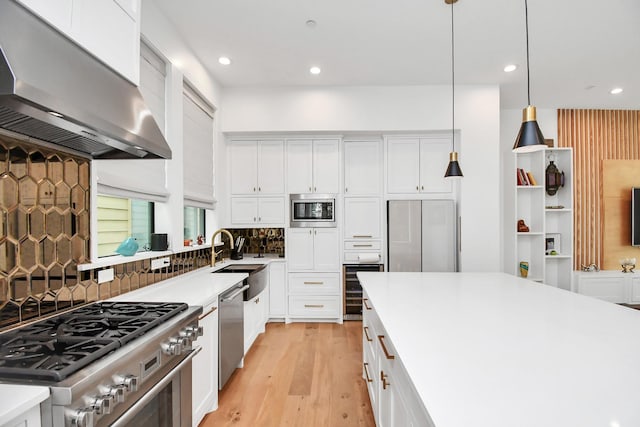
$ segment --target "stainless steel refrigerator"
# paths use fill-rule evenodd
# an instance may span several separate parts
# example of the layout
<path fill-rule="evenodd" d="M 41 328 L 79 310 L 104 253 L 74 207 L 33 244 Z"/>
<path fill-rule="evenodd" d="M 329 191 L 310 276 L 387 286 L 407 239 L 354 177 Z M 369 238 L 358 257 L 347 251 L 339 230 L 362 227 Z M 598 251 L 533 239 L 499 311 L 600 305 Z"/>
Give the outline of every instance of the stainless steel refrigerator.
<path fill-rule="evenodd" d="M 388 235 L 388 271 L 417 272 L 457 272 L 457 221 L 455 200 L 390 200 L 387 205 Z"/>

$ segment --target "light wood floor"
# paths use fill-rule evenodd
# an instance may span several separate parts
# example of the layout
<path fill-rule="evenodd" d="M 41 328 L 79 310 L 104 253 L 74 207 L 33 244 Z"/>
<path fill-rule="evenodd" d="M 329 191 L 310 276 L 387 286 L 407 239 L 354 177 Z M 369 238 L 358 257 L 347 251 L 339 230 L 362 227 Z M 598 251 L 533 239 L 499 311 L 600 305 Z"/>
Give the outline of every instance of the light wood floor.
<path fill-rule="evenodd" d="M 358 321 L 349 321 L 342 325 L 329 323 L 267 323 L 266 333 L 259 336 L 246 356 L 244 367 L 235 372 L 219 396 L 219 409 L 206 416 L 199 427 L 245 426 L 258 427 L 280 427 L 284 426 L 301 427 L 349 427 L 354 426 L 371 427 L 375 426 L 365 383 L 361 377 L 362 349 L 362 324 Z"/>

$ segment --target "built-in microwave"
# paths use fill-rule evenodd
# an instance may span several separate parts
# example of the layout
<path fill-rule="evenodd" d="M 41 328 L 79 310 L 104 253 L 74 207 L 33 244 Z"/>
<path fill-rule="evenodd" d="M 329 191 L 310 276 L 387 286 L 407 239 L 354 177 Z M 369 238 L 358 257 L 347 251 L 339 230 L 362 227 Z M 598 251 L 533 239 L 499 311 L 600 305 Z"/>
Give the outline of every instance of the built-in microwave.
<path fill-rule="evenodd" d="M 290 194 L 290 227 L 336 227 L 336 219 L 335 204 L 336 198 L 335 194 Z"/>

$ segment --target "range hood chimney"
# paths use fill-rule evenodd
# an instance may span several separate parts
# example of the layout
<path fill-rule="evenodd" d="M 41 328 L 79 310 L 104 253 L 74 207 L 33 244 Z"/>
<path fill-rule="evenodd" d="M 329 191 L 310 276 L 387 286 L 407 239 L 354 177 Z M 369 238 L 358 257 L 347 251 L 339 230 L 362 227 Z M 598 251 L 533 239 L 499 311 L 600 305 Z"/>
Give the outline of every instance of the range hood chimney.
<path fill-rule="evenodd" d="M 156 158 L 171 158 L 171 150 L 146 105 L 138 88 L 29 11 L 12 0 L 0 0 L 0 127 L 10 131 L 86 154 L 95 159 Z"/>

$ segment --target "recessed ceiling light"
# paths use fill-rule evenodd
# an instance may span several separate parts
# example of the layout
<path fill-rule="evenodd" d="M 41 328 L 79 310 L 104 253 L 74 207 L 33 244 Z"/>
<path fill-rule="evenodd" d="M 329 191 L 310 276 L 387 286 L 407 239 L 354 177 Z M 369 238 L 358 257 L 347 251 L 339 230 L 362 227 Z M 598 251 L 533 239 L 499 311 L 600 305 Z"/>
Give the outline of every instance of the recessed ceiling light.
<path fill-rule="evenodd" d="M 512 72 L 516 70 L 517 69 L 517 65 L 513 64 L 509 64 L 504 67 L 504 72 Z"/>
<path fill-rule="evenodd" d="M 310 73 L 314 75 L 317 75 L 321 73 L 321 69 L 319 67 L 315 66 L 314 66 L 309 69 Z"/>
<path fill-rule="evenodd" d="M 310 28 L 315 28 L 317 24 L 316 20 L 310 19 L 305 22 L 306 26 Z"/>
<path fill-rule="evenodd" d="M 615 88 L 610 91 L 611 94 L 619 94 L 623 92 L 623 89 L 618 87 L 619 88 Z"/>
<path fill-rule="evenodd" d="M 53 111 L 49 111 L 48 113 L 53 116 L 62 118 L 63 116 L 63 115 L 57 112 Z"/>
<path fill-rule="evenodd" d="M 218 62 L 223 65 L 230 65 L 231 63 L 231 59 L 225 56 L 221 56 L 220 58 L 219 56 Z"/>

